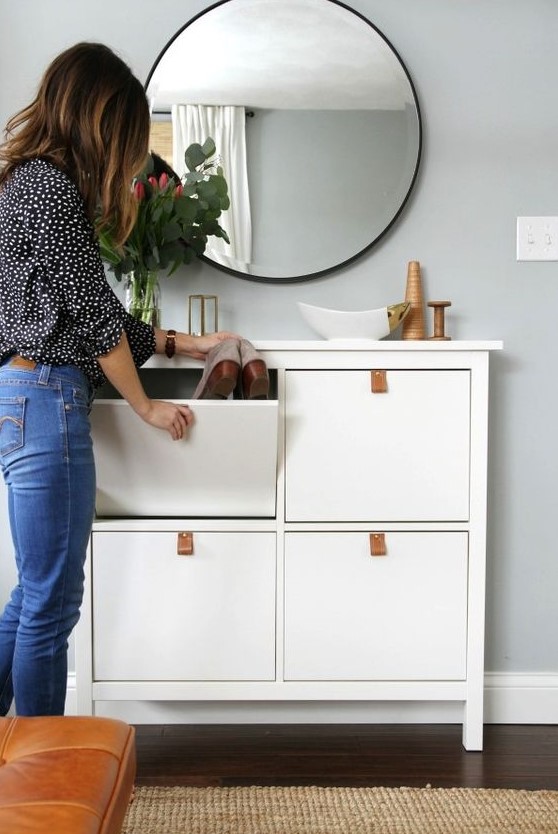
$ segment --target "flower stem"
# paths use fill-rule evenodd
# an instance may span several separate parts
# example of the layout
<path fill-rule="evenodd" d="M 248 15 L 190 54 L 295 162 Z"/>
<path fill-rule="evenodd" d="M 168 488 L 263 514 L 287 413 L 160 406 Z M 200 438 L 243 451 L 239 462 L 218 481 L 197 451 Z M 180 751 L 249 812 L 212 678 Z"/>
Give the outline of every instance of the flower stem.
<path fill-rule="evenodd" d="M 138 271 L 130 274 L 126 297 L 126 306 L 129 313 L 134 317 L 145 323 L 155 326 L 159 326 L 158 292 L 158 273 L 154 271 L 140 272 Z"/>

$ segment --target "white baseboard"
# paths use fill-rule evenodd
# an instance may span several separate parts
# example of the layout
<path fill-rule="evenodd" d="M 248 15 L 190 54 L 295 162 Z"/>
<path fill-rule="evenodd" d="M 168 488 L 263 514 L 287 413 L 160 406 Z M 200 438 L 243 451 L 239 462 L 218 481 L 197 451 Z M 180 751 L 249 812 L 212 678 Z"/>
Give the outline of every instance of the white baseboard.
<path fill-rule="evenodd" d="M 485 678 L 485 723 L 502 724 L 558 724 L 558 674 L 546 673 L 486 673 Z"/>
<path fill-rule="evenodd" d="M 341 703 L 321 702 L 272 703 L 194 702 L 104 702 L 96 705 L 97 714 L 124 719 L 132 723 L 216 723 L 460 723 L 462 719 L 462 704 L 438 702 L 419 703 L 411 702 L 345 702 Z M 485 724 L 558 724 L 558 674 L 546 673 L 490 673 L 485 674 Z M 76 714 L 76 694 L 75 673 L 68 676 L 66 714 Z"/>

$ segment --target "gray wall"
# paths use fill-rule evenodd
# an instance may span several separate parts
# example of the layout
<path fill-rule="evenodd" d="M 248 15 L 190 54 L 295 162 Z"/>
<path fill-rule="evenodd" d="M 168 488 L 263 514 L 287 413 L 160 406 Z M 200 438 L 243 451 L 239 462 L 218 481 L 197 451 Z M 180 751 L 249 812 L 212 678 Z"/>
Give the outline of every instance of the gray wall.
<path fill-rule="evenodd" d="M 407 261 L 416 259 L 422 262 L 426 297 L 452 299 L 447 331 L 457 339 L 504 339 L 505 351 L 492 359 L 487 669 L 494 671 L 558 672 L 556 597 L 558 586 L 558 564 L 554 514 L 557 503 L 555 470 L 558 459 L 555 311 L 558 305 L 558 263 L 517 263 L 515 259 L 515 216 L 558 214 L 558 107 L 556 103 L 558 6 L 555 0 L 453 0 L 352 0 L 353 7 L 374 22 L 395 45 L 411 71 L 422 106 L 425 130 L 423 167 L 416 189 L 403 217 L 377 248 L 340 273 L 302 285 L 270 286 L 239 280 L 199 263 L 164 284 L 166 326 L 185 327 L 187 294 L 202 291 L 219 293 L 222 325 L 254 339 L 312 337 L 297 313 L 295 300 L 356 309 L 380 306 L 403 299 Z M 151 4 L 128 0 L 18 0 L 0 0 L 0 123 L 27 102 L 45 65 L 55 54 L 78 39 L 100 39 L 120 51 L 143 80 L 167 38 L 207 4 L 198 0 L 159 0 Z M 5 527 L 0 540 L 3 577 L 9 573 L 11 553 Z"/>

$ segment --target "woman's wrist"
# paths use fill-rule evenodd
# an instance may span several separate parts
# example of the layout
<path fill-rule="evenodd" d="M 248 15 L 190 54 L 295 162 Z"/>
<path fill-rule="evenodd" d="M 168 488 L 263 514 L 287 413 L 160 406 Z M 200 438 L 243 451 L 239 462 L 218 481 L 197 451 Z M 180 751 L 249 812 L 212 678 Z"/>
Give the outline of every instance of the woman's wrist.
<path fill-rule="evenodd" d="M 166 334 L 165 347 L 165 355 L 170 359 L 175 355 L 176 349 L 176 330 L 172 329 L 169 329 Z"/>
<path fill-rule="evenodd" d="M 192 335 L 170 329 L 169 330 L 155 329 L 156 347 L 156 353 L 166 355 L 170 358 L 175 355 L 189 355 L 195 351 L 195 339 Z"/>

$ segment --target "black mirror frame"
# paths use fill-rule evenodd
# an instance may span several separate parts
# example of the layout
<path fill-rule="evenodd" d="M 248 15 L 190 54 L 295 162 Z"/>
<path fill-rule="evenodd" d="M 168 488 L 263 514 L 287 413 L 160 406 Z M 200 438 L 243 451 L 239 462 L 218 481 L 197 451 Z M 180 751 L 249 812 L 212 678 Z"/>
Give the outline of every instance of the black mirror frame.
<path fill-rule="evenodd" d="M 418 130 L 418 144 L 415 168 L 407 191 L 398 209 L 382 231 L 368 244 L 353 255 L 343 261 L 316 272 L 284 277 L 274 277 L 250 275 L 218 263 L 204 255 L 200 256 L 200 260 L 222 271 L 247 281 L 276 284 L 284 284 L 295 283 L 317 279 L 341 270 L 361 257 L 383 239 L 394 226 L 406 207 L 418 177 L 423 148 L 423 128 L 421 110 L 415 85 L 405 64 L 397 50 L 383 32 L 362 14 L 339 0 L 325 0 L 345 9 L 359 18 L 378 34 L 392 52 L 399 62 L 409 84 L 412 94 L 417 116 Z M 155 71 L 167 50 L 182 33 L 197 20 L 211 11 L 232 1 L 230 0 L 220 0 L 198 13 L 188 21 L 172 36 L 159 53 L 149 73 L 144 86 L 146 93 Z"/>

